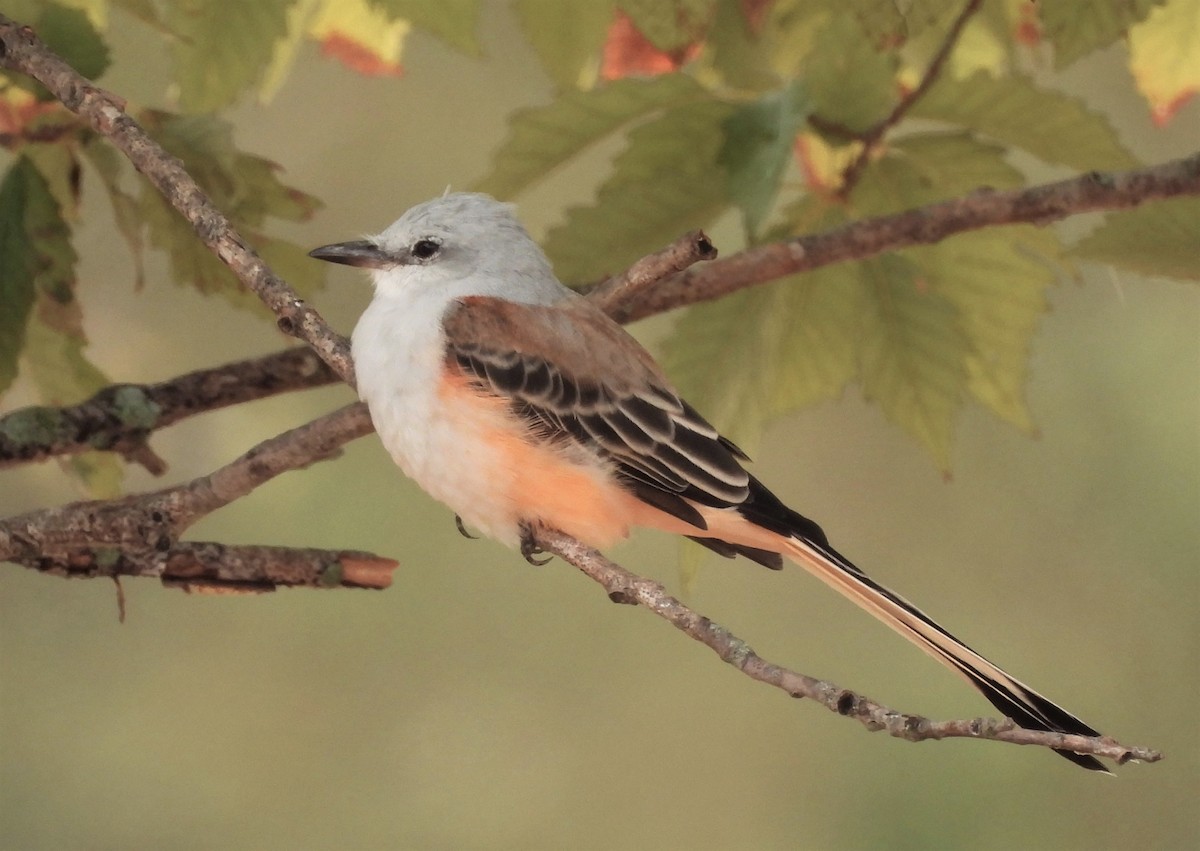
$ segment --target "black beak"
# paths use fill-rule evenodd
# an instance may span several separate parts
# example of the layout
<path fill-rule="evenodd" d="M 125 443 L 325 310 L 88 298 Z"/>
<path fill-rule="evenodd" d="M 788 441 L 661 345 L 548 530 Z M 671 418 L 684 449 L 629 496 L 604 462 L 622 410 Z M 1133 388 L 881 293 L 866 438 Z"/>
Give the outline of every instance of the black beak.
<path fill-rule="evenodd" d="M 309 252 L 309 256 L 326 261 L 360 268 L 379 269 L 396 265 L 397 260 L 372 242 L 365 240 L 360 240 L 321 246 Z"/>

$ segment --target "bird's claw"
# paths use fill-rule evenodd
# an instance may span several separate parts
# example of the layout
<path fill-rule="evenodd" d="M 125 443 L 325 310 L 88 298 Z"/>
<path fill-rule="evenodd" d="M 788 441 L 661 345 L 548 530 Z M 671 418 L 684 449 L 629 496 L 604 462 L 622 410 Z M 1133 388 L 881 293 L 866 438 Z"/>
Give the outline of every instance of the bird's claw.
<path fill-rule="evenodd" d="M 454 516 L 456 528 L 462 536 L 468 539 L 475 540 L 478 536 L 473 535 L 468 532 L 460 516 L 456 514 Z"/>
<path fill-rule="evenodd" d="M 537 540 L 532 528 L 526 524 L 522 524 L 520 550 L 522 555 L 528 563 L 537 566 L 543 566 L 552 560 L 553 556 L 548 554 L 543 560 L 536 557 L 546 552 L 538 545 Z"/>

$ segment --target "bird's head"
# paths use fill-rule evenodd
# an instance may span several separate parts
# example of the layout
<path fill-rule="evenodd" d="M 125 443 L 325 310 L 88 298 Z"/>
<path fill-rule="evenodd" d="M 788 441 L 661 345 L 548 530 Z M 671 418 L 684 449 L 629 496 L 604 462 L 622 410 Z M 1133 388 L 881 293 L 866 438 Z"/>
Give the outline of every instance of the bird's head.
<path fill-rule="evenodd" d="M 545 255 L 515 218 L 512 206 L 480 193 L 451 193 L 412 207 L 380 234 L 365 239 L 322 246 L 308 253 L 314 258 L 371 270 L 377 291 L 384 293 L 405 289 L 474 282 L 473 294 L 506 294 L 493 287 L 508 287 L 522 279 L 554 279 Z"/>

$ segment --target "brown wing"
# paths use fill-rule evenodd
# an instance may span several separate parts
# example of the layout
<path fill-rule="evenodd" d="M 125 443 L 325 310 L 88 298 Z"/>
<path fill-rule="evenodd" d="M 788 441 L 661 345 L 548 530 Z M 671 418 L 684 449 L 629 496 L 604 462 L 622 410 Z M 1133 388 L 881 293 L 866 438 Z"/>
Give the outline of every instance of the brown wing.
<path fill-rule="evenodd" d="M 448 360 L 494 394 L 510 400 L 514 409 L 548 439 L 570 442 L 609 460 L 639 498 L 702 529 L 705 521 L 684 499 L 716 507 L 741 506 L 749 494 L 750 477 L 739 462 L 747 457 L 730 441 L 724 438 L 679 397 L 648 353 L 618 325 L 582 299 L 566 301 L 552 307 L 520 304 L 489 297 L 467 297 L 455 303 L 443 318 Z"/>

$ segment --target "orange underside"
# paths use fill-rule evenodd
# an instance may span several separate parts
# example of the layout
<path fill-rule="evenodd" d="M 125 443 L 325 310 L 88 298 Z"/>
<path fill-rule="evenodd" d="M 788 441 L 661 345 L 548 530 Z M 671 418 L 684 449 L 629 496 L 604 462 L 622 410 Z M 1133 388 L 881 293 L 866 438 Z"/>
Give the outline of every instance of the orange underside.
<path fill-rule="evenodd" d="M 529 439 L 528 428 L 512 414 L 505 399 L 481 393 L 469 377 L 460 374 L 447 374 L 441 394 L 444 401 L 469 402 L 475 436 L 493 447 L 497 468 L 492 472 L 511 483 L 507 502 L 512 508 L 514 522 L 538 521 L 594 547 L 603 548 L 627 537 L 631 527 L 642 526 L 679 534 L 710 536 L 767 549 L 781 548 L 782 541 L 776 536 L 750 524 L 734 511 L 697 506 L 710 525 L 707 533 L 645 503 L 616 483 L 605 465 L 588 460 L 580 453 L 572 454 L 569 449 Z"/>

